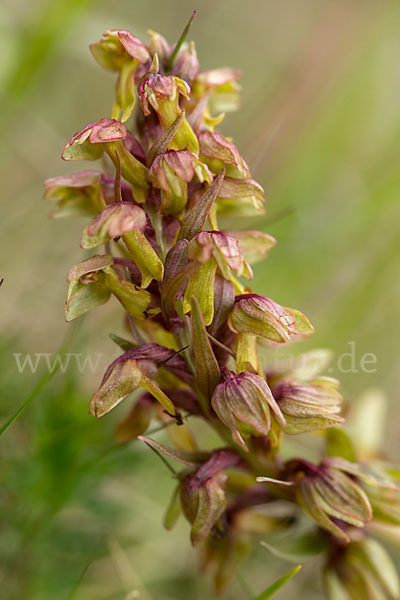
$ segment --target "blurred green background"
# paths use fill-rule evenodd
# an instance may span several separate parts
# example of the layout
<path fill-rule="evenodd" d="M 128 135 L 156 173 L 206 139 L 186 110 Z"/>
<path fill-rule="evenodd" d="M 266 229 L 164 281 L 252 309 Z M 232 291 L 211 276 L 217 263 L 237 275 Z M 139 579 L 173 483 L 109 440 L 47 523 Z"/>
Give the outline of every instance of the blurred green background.
<path fill-rule="evenodd" d="M 14 354 L 56 353 L 72 326 L 64 324 L 65 273 L 84 256 L 78 245 L 82 221 L 48 221 L 49 206 L 41 199 L 43 179 L 86 167 L 61 163 L 60 154 L 65 142 L 86 123 L 109 115 L 113 97 L 114 76 L 102 71 L 89 54 L 88 43 L 98 40 L 107 28 L 128 29 L 144 40 L 149 27 L 175 42 L 194 7 L 199 11 L 191 30 L 203 69 L 227 65 L 243 70 L 242 110 L 225 118 L 221 132 L 232 137 L 266 191 L 267 215 L 248 224 L 273 234 L 279 241 L 267 261 L 256 266 L 254 289 L 282 303 L 305 311 L 317 332 L 301 349 L 328 347 L 334 351 L 331 373 L 340 377 L 345 398 L 350 403 L 366 389 L 379 388 L 388 398 L 388 424 L 384 450 L 395 459 L 399 457 L 398 416 L 400 309 L 400 108 L 400 6 L 397 0 L 248 0 L 213 1 L 153 0 L 139 3 L 126 0 L 2 0 L 0 45 L 1 149 L 2 217 L 0 223 L 3 285 L 1 289 L 1 415 L 3 423 L 24 402 L 46 371 L 42 362 L 36 372 L 19 373 Z M 202 600 L 213 597 L 208 577 L 198 573 L 197 553 L 188 546 L 188 526 L 182 519 L 173 533 L 164 531 L 161 519 L 174 482 L 156 457 L 137 443 L 115 450 L 112 439 L 116 420 L 127 410 L 125 406 L 98 422 L 87 415 L 87 401 L 116 351 L 107 334 L 122 332 L 121 313 L 111 302 L 86 318 L 73 334 L 68 351 L 100 355 L 98 369 L 60 371 L 0 439 L 3 460 L 0 475 L 1 493 L 0 590 L 4 600 L 133 600 Z M 290 567 L 262 550 L 257 549 L 226 596 L 228 600 L 250 599 L 245 582 L 256 594 Z M 314 566 L 303 571 L 276 598 L 322 598 Z M 338 373 L 337 359 L 350 350 L 349 342 L 354 343 L 357 373 Z M 359 363 L 365 352 L 376 355 L 376 372 L 363 373 Z M 349 370 L 349 357 L 342 364 Z"/>

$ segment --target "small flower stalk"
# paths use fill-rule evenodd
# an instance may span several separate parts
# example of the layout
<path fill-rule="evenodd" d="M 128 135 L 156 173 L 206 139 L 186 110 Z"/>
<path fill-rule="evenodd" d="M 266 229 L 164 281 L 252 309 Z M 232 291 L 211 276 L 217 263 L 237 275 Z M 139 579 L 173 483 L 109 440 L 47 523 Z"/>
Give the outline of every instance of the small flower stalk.
<path fill-rule="evenodd" d="M 45 199 L 54 203 L 51 217 L 85 217 L 79 241 L 86 256 L 69 270 L 65 317 L 70 322 L 110 301 L 124 317 L 126 338 L 110 335 L 122 352 L 109 366 L 90 402 L 90 413 L 100 419 L 115 409 L 121 417 L 115 433 L 118 442 L 140 440 L 164 458 L 172 469 L 176 485 L 164 521 L 170 529 L 182 512 L 190 524 L 192 544 L 201 548 L 204 566 L 212 567 L 216 591 L 224 592 L 254 541 L 277 540 L 280 533 L 295 540 L 300 526 L 305 526 L 325 560 L 322 577 L 328 599 L 399 598 L 399 584 L 390 557 L 374 536 L 379 532 L 397 531 L 400 521 L 399 471 L 383 461 L 378 449 L 366 457 L 347 433 L 343 400 L 336 380 L 320 374 L 321 364 L 304 363 L 269 367 L 263 355 L 265 348 L 307 340 L 314 328 L 302 311 L 281 305 L 277 300 L 254 293 L 249 286 L 253 276 L 251 265 L 265 258 L 276 242 L 268 233 L 246 229 L 246 218 L 265 214 L 263 187 L 253 179 L 249 168 L 233 141 L 217 130 L 226 113 L 238 108 L 240 72 L 230 68 L 201 71 L 194 43 L 171 45 L 155 31 L 145 43 L 126 30 L 109 30 L 89 48 L 98 64 L 116 76 L 114 106 L 102 119 L 84 126 L 64 147 L 63 160 L 102 160 L 105 171 L 87 170 L 46 180 Z M 195 425 L 201 418 L 220 438 L 220 445 L 212 450 L 200 449 Z M 315 462 L 296 455 L 302 435 L 314 437 Z M 170 437 L 167 445 L 145 434 L 154 426 Z M 275 507 L 285 500 L 286 518 L 277 518 Z M 238 218 L 238 230 L 232 229 L 233 218 Z"/>

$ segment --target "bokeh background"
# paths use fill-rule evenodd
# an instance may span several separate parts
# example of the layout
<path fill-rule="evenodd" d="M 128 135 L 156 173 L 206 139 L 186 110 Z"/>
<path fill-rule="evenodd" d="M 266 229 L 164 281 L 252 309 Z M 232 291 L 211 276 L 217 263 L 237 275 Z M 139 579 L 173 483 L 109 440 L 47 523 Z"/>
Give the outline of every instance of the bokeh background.
<path fill-rule="evenodd" d="M 221 1 L 147 0 L 141 3 L 124 0 L 0 0 L 0 101 L 2 211 L 0 220 L 2 269 L 0 362 L 1 416 L 3 423 L 27 399 L 47 370 L 42 361 L 34 374 L 28 369 L 19 374 L 14 354 L 57 353 L 68 331 L 74 330 L 68 351 L 100 356 L 96 371 L 71 369 L 57 373 L 1 438 L 0 499 L 1 503 L 0 586 L 4 600 L 111 600 L 116 599 L 171 600 L 212 598 L 210 581 L 198 571 L 197 553 L 188 546 L 188 526 L 182 519 L 173 533 L 164 531 L 161 518 L 174 481 L 154 455 L 138 444 L 115 448 L 112 438 L 116 420 L 127 410 L 123 407 L 99 422 L 87 415 L 87 401 L 116 351 L 107 334 L 123 332 L 118 305 L 110 303 L 86 317 L 77 329 L 62 320 L 68 268 L 83 258 L 79 243 L 82 221 L 48 221 L 49 206 L 42 200 L 44 178 L 82 168 L 59 160 L 64 143 L 86 123 L 109 115 L 115 79 L 93 61 L 87 47 L 108 28 L 128 29 L 144 40 L 150 27 L 175 42 L 194 7 L 199 10 L 191 31 L 203 69 L 227 65 L 243 70 L 241 110 L 226 117 L 221 132 L 232 137 L 266 191 L 267 216 L 248 224 L 273 234 L 279 242 L 265 263 L 257 265 L 254 289 L 286 305 L 297 307 L 310 317 L 317 332 L 301 350 L 323 347 L 333 349 L 332 375 L 340 375 L 344 396 L 351 405 L 366 390 L 376 389 L 386 396 L 388 419 L 383 449 L 395 459 L 399 457 L 398 418 L 400 307 L 400 107 L 400 4 L 395 0 L 239 0 Z M 229 600 L 250 599 L 290 567 L 263 550 L 256 550 L 225 597 Z M 322 598 L 314 563 L 278 594 L 277 598 Z M 338 373 L 337 358 L 350 350 L 349 342 L 354 343 L 357 373 Z M 377 360 L 375 373 L 362 373 L 359 362 L 365 353 L 373 353 Z M 351 366 L 348 358 L 343 360 L 346 371 Z"/>

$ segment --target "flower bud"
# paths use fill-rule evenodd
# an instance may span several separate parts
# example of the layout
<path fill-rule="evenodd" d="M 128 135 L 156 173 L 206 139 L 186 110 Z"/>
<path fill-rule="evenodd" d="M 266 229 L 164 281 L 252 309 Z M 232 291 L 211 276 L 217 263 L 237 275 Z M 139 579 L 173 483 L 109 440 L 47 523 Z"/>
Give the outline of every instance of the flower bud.
<path fill-rule="evenodd" d="M 192 525 L 191 532 L 192 545 L 197 546 L 207 538 L 216 528 L 218 522 L 226 507 L 226 500 L 223 488 L 227 478 L 222 470 L 238 465 L 240 457 L 236 452 L 230 449 L 221 449 L 213 452 L 210 458 L 205 462 L 194 472 L 190 474 L 183 480 L 181 488 L 181 501 L 184 514 Z"/>
<path fill-rule="evenodd" d="M 263 378 L 253 373 L 243 372 L 237 375 L 223 367 L 222 372 L 225 381 L 216 387 L 212 400 L 212 406 L 220 419 L 232 432 L 233 439 L 247 451 L 248 449 L 244 437 L 253 435 L 268 436 L 271 424 L 271 411 L 281 427 L 285 427 L 285 420 L 267 384 Z"/>
<path fill-rule="evenodd" d="M 162 195 L 161 210 L 167 214 L 179 214 L 187 204 L 187 185 L 195 176 L 201 183 L 205 182 L 209 183 L 213 180 L 207 166 L 200 162 L 198 158 L 193 154 L 187 151 L 179 151 L 171 150 L 156 157 L 150 170 L 150 179 L 154 186 L 162 190 Z"/>
<path fill-rule="evenodd" d="M 115 71 L 119 73 L 116 87 L 116 100 L 112 112 L 112 118 L 119 119 L 122 111 L 121 121 L 123 122 L 127 120 L 131 114 L 135 104 L 136 99 L 135 94 L 135 72 L 140 64 L 145 64 L 149 61 L 150 55 L 145 45 L 128 31 L 120 30 L 108 30 L 104 35 L 105 39 L 90 45 L 91 52 L 98 63 L 106 69 L 111 71 Z"/>
<path fill-rule="evenodd" d="M 184 482 L 181 489 L 181 500 L 183 511 L 188 521 L 192 524 L 191 533 L 191 541 L 194 547 L 201 543 L 210 535 L 224 511 L 226 506 L 226 500 L 223 486 L 227 477 L 222 474 L 218 474 L 208 479 L 200 484 L 189 477 Z"/>
<path fill-rule="evenodd" d="M 152 58 L 156 53 L 162 65 L 166 64 L 169 58 L 171 53 L 171 49 L 168 43 L 164 37 L 158 33 L 151 30 L 147 31 L 151 36 L 148 45 L 148 49 Z"/>
<path fill-rule="evenodd" d="M 182 95 L 188 99 L 190 88 L 187 83 L 178 77 L 157 74 L 157 75 L 152 74 L 144 80 L 140 87 L 139 100 L 145 116 L 151 115 L 150 106 L 154 109 L 158 116 L 162 127 L 165 131 L 174 123 L 181 112 L 179 104 L 179 96 Z M 192 152 L 198 153 L 199 149 L 198 140 L 185 117 L 175 136 L 171 146 L 172 149 L 183 150 L 187 149 Z"/>
<path fill-rule="evenodd" d="M 190 42 L 189 48 L 183 46 L 178 53 L 172 65 L 171 71 L 172 75 L 176 75 L 186 81 L 190 85 L 192 84 L 198 73 L 199 69 L 199 64 L 194 42 Z"/>
<path fill-rule="evenodd" d="M 313 332 L 313 328 L 306 317 L 300 311 L 283 307 L 270 299 L 256 294 L 244 294 L 237 297 L 234 308 L 229 318 L 229 323 L 231 328 L 234 332 L 248 334 L 262 337 L 275 342 L 282 343 L 290 341 L 292 337 L 301 334 L 309 334 Z"/>
<path fill-rule="evenodd" d="M 273 394 L 286 420 L 285 434 L 296 434 L 323 429 L 336 426 L 344 422 L 343 418 L 339 416 L 341 408 L 342 398 L 337 389 L 338 383 L 336 379 L 322 378 L 307 382 L 284 380 L 279 382 L 273 388 Z"/>
<path fill-rule="evenodd" d="M 90 49 L 94 57 L 101 66 L 108 70 L 115 71 L 120 71 L 126 62 L 132 62 L 132 59 L 145 64 L 149 59 L 149 53 L 145 45 L 139 39 L 135 37 L 127 30 L 108 30 L 103 35 L 104 39 L 90 45 Z"/>

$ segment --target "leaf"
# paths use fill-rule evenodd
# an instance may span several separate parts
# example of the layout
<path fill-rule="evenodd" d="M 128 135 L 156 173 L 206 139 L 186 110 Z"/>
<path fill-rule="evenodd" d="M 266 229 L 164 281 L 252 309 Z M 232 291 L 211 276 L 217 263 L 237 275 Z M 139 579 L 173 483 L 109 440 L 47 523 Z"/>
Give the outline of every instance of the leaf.
<path fill-rule="evenodd" d="M 176 119 L 172 124 L 163 134 L 159 139 L 155 141 L 148 152 L 147 157 L 147 166 L 150 168 L 152 164 L 156 157 L 167 152 L 168 148 L 175 136 L 185 117 L 185 112 L 183 109 Z"/>
<path fill-rule="evenodd" d="M 176 275 L 180 272 L 187 266 L 188 262 L 187 252 L 188 242 L 187 240 L 182 240 L 175 244 L 168 252 L 166 256 L 164 267 L 164 279 L 163 283 L 165 284 L 168 280 Z"/>
<path fill-rule="evenodd" d="M 161 303 L 163 315 L 167 320 L 176 314 L 176 310 L 175 303 L 187 280 L 193 272 L 197 269 L 197 265 L 194 263 L 190 263 L 167 280 L 162 287 L 161 292 Z"/>
<path fill-rule="evenodd" d="M 185 239 L 190 240 L 203 230 L 212 206 L 219 193 L 225 175 L 225 171 L 223 169 L 193 208 L 189 211 L 186 214 L 179 233 L 178 241 Z"/>
<path fill-rule="evenodd" d="M 219 366 L 211 346 L 204 323 L 199 303 L 196 297 L 192 297 L 191 301 L 192 317 L 193 343 L 193 348 L 196 370 L 196 381 L 199 388 L 209 400 L 211 398 L 217 385 L 219 384 L 221 379 Z"/>
<path fill-rule="evenodd" d="M 136 347 L 136 344 L 133 342 L 120 337 L 117 335 L 111 333 L 109 336 L 113 342 L 117 344 L 122 350 L 127 351 L 132 349 Z"/>
<path fill-rule="evenodd" d="M 214 313 L 214 285 L 217 268 L 217 264 L 213 256 L 204 264 L 198 267 L 196 271 L 190 278 L 183 297 L 183 311 L 185 314 L 191 310 L 191 298 L 195 296 L 198 301 L 206 325 L 210 325 L 213 319 Z"/>
<path fill-rule="evenodd" d="M 12 424 L 25 410 L 30 404 L 40 393 L 55 374 L 59 368 L 62 363 L 62 360 L 58 360 L 53 363 L 53 368 L 49 371 L 48 371 L 25 401 L 20 407 L 4 424 L 0 426 L 0 437 Z M 59 356 L 60 352 L 56 355 Z"/>
<path fill-rule="evenodd" d="M 208 331 L 211 335 L 215 335 L 220 327 L 225 323 L 234 305 L 235 295 L 235 291 L 233 283 L 216 274 L 214 284 L 214 309 L 213 320 Z"/>
<path fill-rule="evenodd" d="M 132 259 L 140 270 L 142 274 L 141 288 L 146 288 L 153 279 L 160 281 L 163 279 L 164 269 L 163 264 L 155 251 L 143 233 L 140 229 L 135 229 L 124 234 L 123 239 L 126 246 Z"/>
<path fill-rule="evenodd" d="M 323 577 L 324 575 L 324 585 L 326 593 L 328 600 L 348 600 L 349 598 L 348 594 L 337 575 L 333 569 L 328 568 L 324 570 Z"/>
<path fill-rule="evenodd" d="M 291 570 L 280 578 L 273 584 L 263 592 L 252 600 L 266 600 L 270 598 L 282 587 L 294 576 L 299 572 L 302 567 L 300 564 Z"/>

